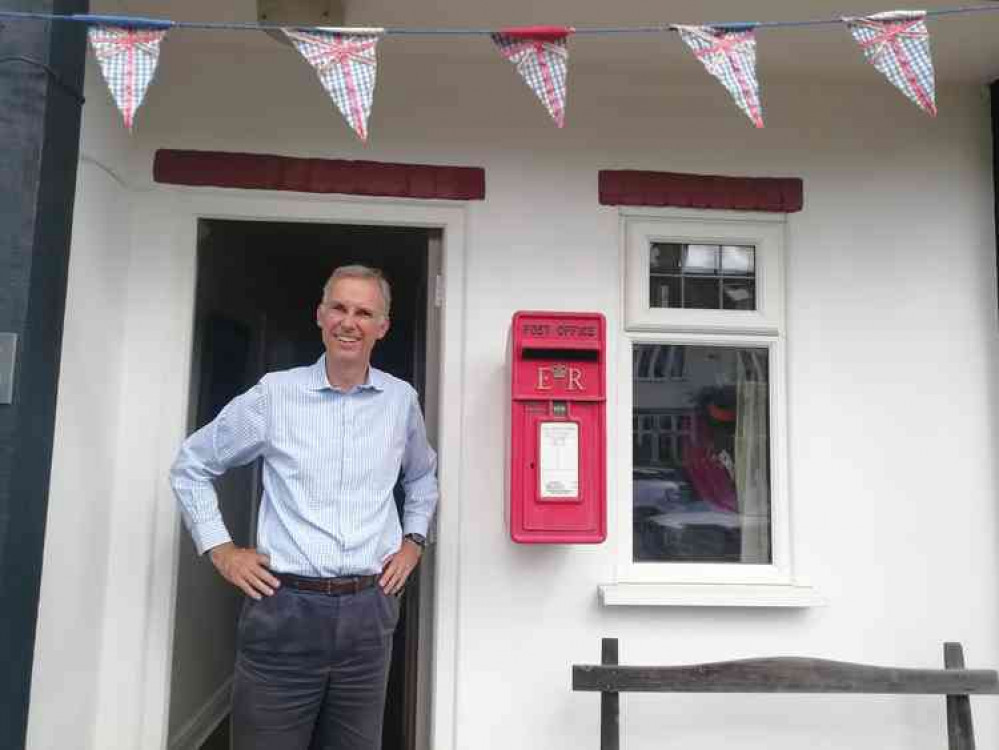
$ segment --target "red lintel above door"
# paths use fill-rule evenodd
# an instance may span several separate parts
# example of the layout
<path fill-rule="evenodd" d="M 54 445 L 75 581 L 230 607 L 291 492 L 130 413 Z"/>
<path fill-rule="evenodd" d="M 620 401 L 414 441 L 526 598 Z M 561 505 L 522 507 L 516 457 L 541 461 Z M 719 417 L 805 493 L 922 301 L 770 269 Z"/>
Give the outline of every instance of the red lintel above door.
<path fill-rule="evenodd" d="M 483 200 L 485 196 L 485 172 L 483 168 L 288 157 L 275 155 L 204 151 L 161 149 L 156 152 L 153 167 L 154 180 L 158 183 L 191 186 L 205 186 L 259 190 L 271 190 L 326 194 L 331 193 L 370 196 L 457 200 Z"/>

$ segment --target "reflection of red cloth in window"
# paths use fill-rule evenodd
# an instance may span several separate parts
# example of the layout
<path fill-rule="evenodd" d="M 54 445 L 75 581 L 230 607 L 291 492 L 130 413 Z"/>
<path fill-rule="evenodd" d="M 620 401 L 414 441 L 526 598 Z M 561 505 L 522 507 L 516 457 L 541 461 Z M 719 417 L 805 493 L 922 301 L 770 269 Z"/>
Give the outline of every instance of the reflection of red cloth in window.
<path fill-rule="evenodd" d="M 686 474 L 698 498 L 720 509 L 732 512 L 738 512 L 737 493 L 731 475 L 717 454 L 711 429 L 703 416 L 699 415 L 694 419 L 694 428 L 691 435 L 684 443 L 683 463 Z"/>
<path fill-rule="evenodd" d="M 707 406 L 708 414 L 715 420 L 722 422 L 733 422 L 735 419 L 735 411 L 731 409 L 726 409 L 710 402 Z"/>

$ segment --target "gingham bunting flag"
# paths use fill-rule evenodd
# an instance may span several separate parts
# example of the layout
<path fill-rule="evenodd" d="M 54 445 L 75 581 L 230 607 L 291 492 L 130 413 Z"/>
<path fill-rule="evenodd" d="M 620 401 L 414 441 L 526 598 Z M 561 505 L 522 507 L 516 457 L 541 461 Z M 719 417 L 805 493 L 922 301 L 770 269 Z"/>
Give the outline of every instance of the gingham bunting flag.
<path fill-rule="evenodd" d="M 508 29 L 491 34 L 493 41 L 503 56 L 514 64 L 519 74 L 544 105 L 559 128 L 564 127 L 565 117 L 568 52 L 567 40 L 573 29 L 565 27 L 533 27 L 518 29 Z"/>
<path fill-rule="evenodd" d="M 911 100 L 931 116 L 936 116 L 934 73 L 924 11 L 892 11 L 865 17 L 843 19 L 854 38 L 862 48 L 868 61 Z"/>
<path fill-rule="evenodd" d="M 383 33 L 382 29 L 299 31 L 286 29 L 285 33 L 308 63 L 315 69 L 322 84 L 349 125 L 363 142 L 368 138 L 367 124 L 371 108 L 375 86 L 377 69 L 376 48 L 380 37 Z"/>
<path fill-rule="evenodd" d="M 755 34 L 753 28 L 737 29 L 720 27 L 675 25 L 674 28 L 708 72 L 718 80 L 729 91 L 735 102 L 758 129 L 764 127 L 756 70 Z"/>
<path fill-rule="evenodd" d="M 135 112 L 140 106 L 157 67 L 161 42 L 168 30 L 164 29 L 103 25 L 96 25 L 88 28 L 88 38 L 108 87 L 129 131 L 133 128 Z"/>

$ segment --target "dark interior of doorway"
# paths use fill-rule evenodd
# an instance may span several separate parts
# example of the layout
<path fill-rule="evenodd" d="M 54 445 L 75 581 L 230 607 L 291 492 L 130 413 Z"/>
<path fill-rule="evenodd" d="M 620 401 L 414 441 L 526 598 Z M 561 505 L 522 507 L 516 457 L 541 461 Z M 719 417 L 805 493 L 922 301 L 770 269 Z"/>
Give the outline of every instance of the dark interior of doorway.
<path fill-rule="evenodd" d="M 428 258 L 428 230 L 393 227 L 204 219 L 199 222 L 195 349 L 190 421 L 192 431 L 211 420 L 229 399 L 253 385 L 265 372 L 311 363 L 322 354 L 322 345 L 314 318 L 323 283 L 333 268 L 348 263 L 361 263 L 382 269 L 393 288 L 391 331 L 373 352 L 373 365 L 413 384 L 423 399 L 426 381 L 426 321 Z M 415 575 L 407 586 L 395 639 L 384 726 L 383 750 L 412 750 L 415 744 L 419 583 Z M 246 511 L 222 502 L 223 515 L 238 544 L 250 544 L 252 537 Z M 203 747 L 228 746 L 225 721 Z M 198 621 L 182 622 L 177 618 L 175 638 L 183 628 L 199 628 Z M 259 494 L 259 480 L 242 485 Z M 174 674 L 185 666 L 174 662 Z"/>

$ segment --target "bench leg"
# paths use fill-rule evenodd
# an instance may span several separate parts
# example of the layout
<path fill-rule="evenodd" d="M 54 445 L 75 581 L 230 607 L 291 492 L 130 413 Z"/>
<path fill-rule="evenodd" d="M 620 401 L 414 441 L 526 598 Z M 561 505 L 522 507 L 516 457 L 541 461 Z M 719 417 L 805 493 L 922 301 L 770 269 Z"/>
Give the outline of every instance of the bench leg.
<path fill-rule="evenodd" d="M 619 692 L 603 691 L 601 697 L 600 750 L 619 750 L 620 746 L 619 725 Z M 603 638 L 602 644 L 601 665 L 618 665 L 618 640 L 614 638 Z"/>
<path fill-rule="evenodd" d="M 946 700 L 947 724 L 948 732 L 949 750 L 975 750 L 975 743 L 969 695 L 947 695 Z M 965 664 L 962 644 L 955 642 L 946 642 L 944 646 L 944 653 L 945 669 L 963 669 Z"/>

